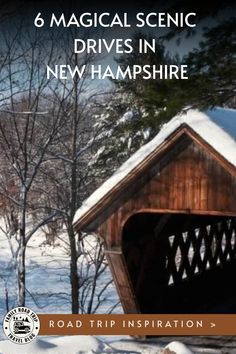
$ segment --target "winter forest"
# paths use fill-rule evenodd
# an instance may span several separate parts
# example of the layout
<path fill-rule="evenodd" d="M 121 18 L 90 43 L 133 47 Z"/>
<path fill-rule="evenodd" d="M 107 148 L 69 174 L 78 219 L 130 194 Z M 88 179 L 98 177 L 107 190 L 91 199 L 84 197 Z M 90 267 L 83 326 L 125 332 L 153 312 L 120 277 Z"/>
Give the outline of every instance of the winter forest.
<path fill-rule="evenodd" d="M 182 110 L 190 107 L 203 109 L 219 106 L 236 108 L 235 87 L 236 20 L 229 8 L 232 4 L 230 0 L 222 2 L 209 2 L 209 9 L 195 4 L 199 30 L 185 28 L 171 29 L 156 34 L 156 52 L 106 55 L 93 53 L 82 55 L 73 52 L 71 44 L 78 35 L 78 29 L 40 31 L 32 27 L 30 4 L 25 15 L 21 11 L 27 7 L 23 1 L 22 9 L 9 6 L 7 2 L 1 1 L 0 12 L 0 225 L 0 317 L 15 306 L 28 306 L 39 313 L 123 313 L 103 251 L 103 240 L 93 235 L 77 234 L 72 226 L 76 211 L 90 194 L 141 146 L 155 136 L 164 124 Z M 61 62 L 77 67 L 108 62 L 113 66 L 156 64 L 188 65 L 189 80 L 145 80 L 141 78 L 112 80 L 89 80 L 89 73 L 81 78 L 75 76 L 66 80 L 47 78 L 46 66 L 52 66 Z M 169 11 L 180 11 L 190 3 L 176 0 L 169 4 Z M 140 37 L 148 39 L 154 36 L 145 31 L 131 34 L 134 44 Z M 80 32 L 80 38 L 84 39 L 101 35 L 87 31 Z M 150 1 L 150 10 L 158 6 L 155 1 Z"/>

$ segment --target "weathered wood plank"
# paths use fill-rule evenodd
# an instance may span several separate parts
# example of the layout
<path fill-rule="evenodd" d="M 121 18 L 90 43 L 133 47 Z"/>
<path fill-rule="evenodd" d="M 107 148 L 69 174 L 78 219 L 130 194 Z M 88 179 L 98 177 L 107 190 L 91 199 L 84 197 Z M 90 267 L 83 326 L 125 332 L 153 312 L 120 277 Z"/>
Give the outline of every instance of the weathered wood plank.
<path fill-rule="evenodd" d="M 106 250 L 106 255 L 110 268 L 112 272 L 116 287 L 119 294 L 120 299 L 125 312 L 128 313 L 139 313 L 139 309 L 137 303 L 127 268 L 122 252 L 118 250 L 112 251 L 114 250 Z"/>

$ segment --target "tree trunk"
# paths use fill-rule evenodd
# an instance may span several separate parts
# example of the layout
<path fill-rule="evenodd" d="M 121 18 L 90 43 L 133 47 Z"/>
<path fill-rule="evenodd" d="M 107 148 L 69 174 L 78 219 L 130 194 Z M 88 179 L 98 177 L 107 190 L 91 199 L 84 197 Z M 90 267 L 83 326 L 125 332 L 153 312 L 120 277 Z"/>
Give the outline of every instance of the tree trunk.
<path fill-rule="evenodd" d="M 78 314 L 79 310 L 79 279 L 77 265 L 77 254 L 76 243 L 75 234 L 72 226 L 69 226 L 68 235 L 69 233 L 70 247 L 71 254 L 70 261 L 70 273 L 71 291 L 72 311 L 73 314 Z"/>
<path fill-rule="evenodd" d="M 73 227 L 73 219 L 76 211 L 77 199 L 77 148 L 78 120 L 79 122 L 78 113 L 78 87 L 79 81 L 76 75 L 73 80 L 74 82 L 73 92 L 74 96 L 74 102 L 72 122 L 72 156 L 73 162 L 71 166 L 71 188 L 69 220 L 68 231 L 70 243 L 71 258 L 70 261 L 70 271 L 71 291 L 72 311 L 73 315 L 79 313 L 79 279 L 77 265 L 77 257 L 76 236 Z M 78 56 L 76 52 L 74 55 L 74 64 L 77 65 L 78 63 Z"/>
<path fill-rule="evenodd" d="M 25 293 L 26 295 L 25 286 L 25 281 L 26 273 L 25 264 L 26 242 L 26 207 L 27 193 L 26 189 L 24 183 L 21 187 L 21 195 L 20 195 L 23 207 L 22 210 L 20 219 L 19 232 L 20 239 L 19 240 L 19 250 L 17 258 L 17 262 L 18 290 L 17 296 L 18 306 L 25 306 Z"/>
<path fill-rule="evenodd" d="M 25 254 L 26 250 L 25 239 L 25 235 L 20 234 L 20 247 L 18 255 L 17 268 L 18 290 L 17 293 L 17 298 L 18 306 L 25 306 Z"/>

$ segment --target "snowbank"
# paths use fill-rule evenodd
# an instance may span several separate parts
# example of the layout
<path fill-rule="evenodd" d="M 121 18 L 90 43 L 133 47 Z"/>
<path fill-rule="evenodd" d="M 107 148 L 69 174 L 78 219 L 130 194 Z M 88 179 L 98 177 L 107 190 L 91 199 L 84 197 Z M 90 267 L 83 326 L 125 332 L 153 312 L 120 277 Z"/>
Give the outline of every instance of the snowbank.
<path fill-rule="evenodd" d="M 167 345 L 163 351 L 163 354 L 195 354 L 187 348 L 183 343 L 177 341 L 173 341 Z"/>
<path fill-rule="evenodd" d="M 33 341 L 27 345 L 23 345 L 15 344 L 7 340 L 0 342 L 0 354 L 37 354 L 41 353 L 60 354 L 90 354 L 111 353 L 111 348 L 107 345 L 94 337 L 90 336 L 65 336 L 61 337 L 45 337 L 37 338 Z"/>
<path fill-rule="evenodd" d="M 173 341 L 168 344 L 168 338 L 161 337 L 153 338 L 149 340 L 140 341 L 128 336 L 117 336 L 116 340 L 114 336 L 106 336 L 101 339 L 96 337 L 80 335 L 82 336 L 56 336 L 52 337 L 46 336 L 39 337 L 27 345 L 18 345 L 8 341 L 9 340 L 0 341 L 0 354 L 38 354 L 42 353 L 51 354 L 223 354 L 221 353 L 235 354 L 235 342 L 227 345 L 226 345 L 224 349 L 224 345 L 214 349 L 210 348 L 210 345 L 204 345 L 204 339 L 199 339 L 198 343 L 191 337 L 185 338 L 188 347 L 180 341 Z M 226 341 L 223 339 L 222 343 Z"/>

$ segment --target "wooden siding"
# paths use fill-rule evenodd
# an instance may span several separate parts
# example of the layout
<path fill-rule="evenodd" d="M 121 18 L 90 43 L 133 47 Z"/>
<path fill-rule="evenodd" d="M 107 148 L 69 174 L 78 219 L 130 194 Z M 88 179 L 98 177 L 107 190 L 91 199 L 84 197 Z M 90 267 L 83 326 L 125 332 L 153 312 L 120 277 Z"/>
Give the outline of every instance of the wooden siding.
<path fill-rule="evenodd" d="M 136 298 L 134 292 L 133 288 L 127 268 L 125 260 L 121 250 L 106 251 L 106 255 L 108 262 L 110 268 L 113 276 L 118 293 L 125 313 L 138 313 L 139 310 Z"/>
<path fill-rule="evenodd" d="M 140 212 L 162 212 L 187 213 L 213 215 L 236 215 L 236 178 L 222 167 L 220 163 L 204 150 L 200 145 L 193 141 L 183 150 L 180 150 L 178 144 L 168 153 L 168 160 L 163 159 L 152 166 L 144 175 L 140 177 L 132 187 L 132 194 L 128 191 L 120 196 L 117 202 L 118 206 L 116 210 L 98 229 L 99 234 L 105 238 L 108 249 L 122 244 L 122 230 L 125 223 L 132 214 Z M 127 194 L 129 197 L 127 201 Z"/>

